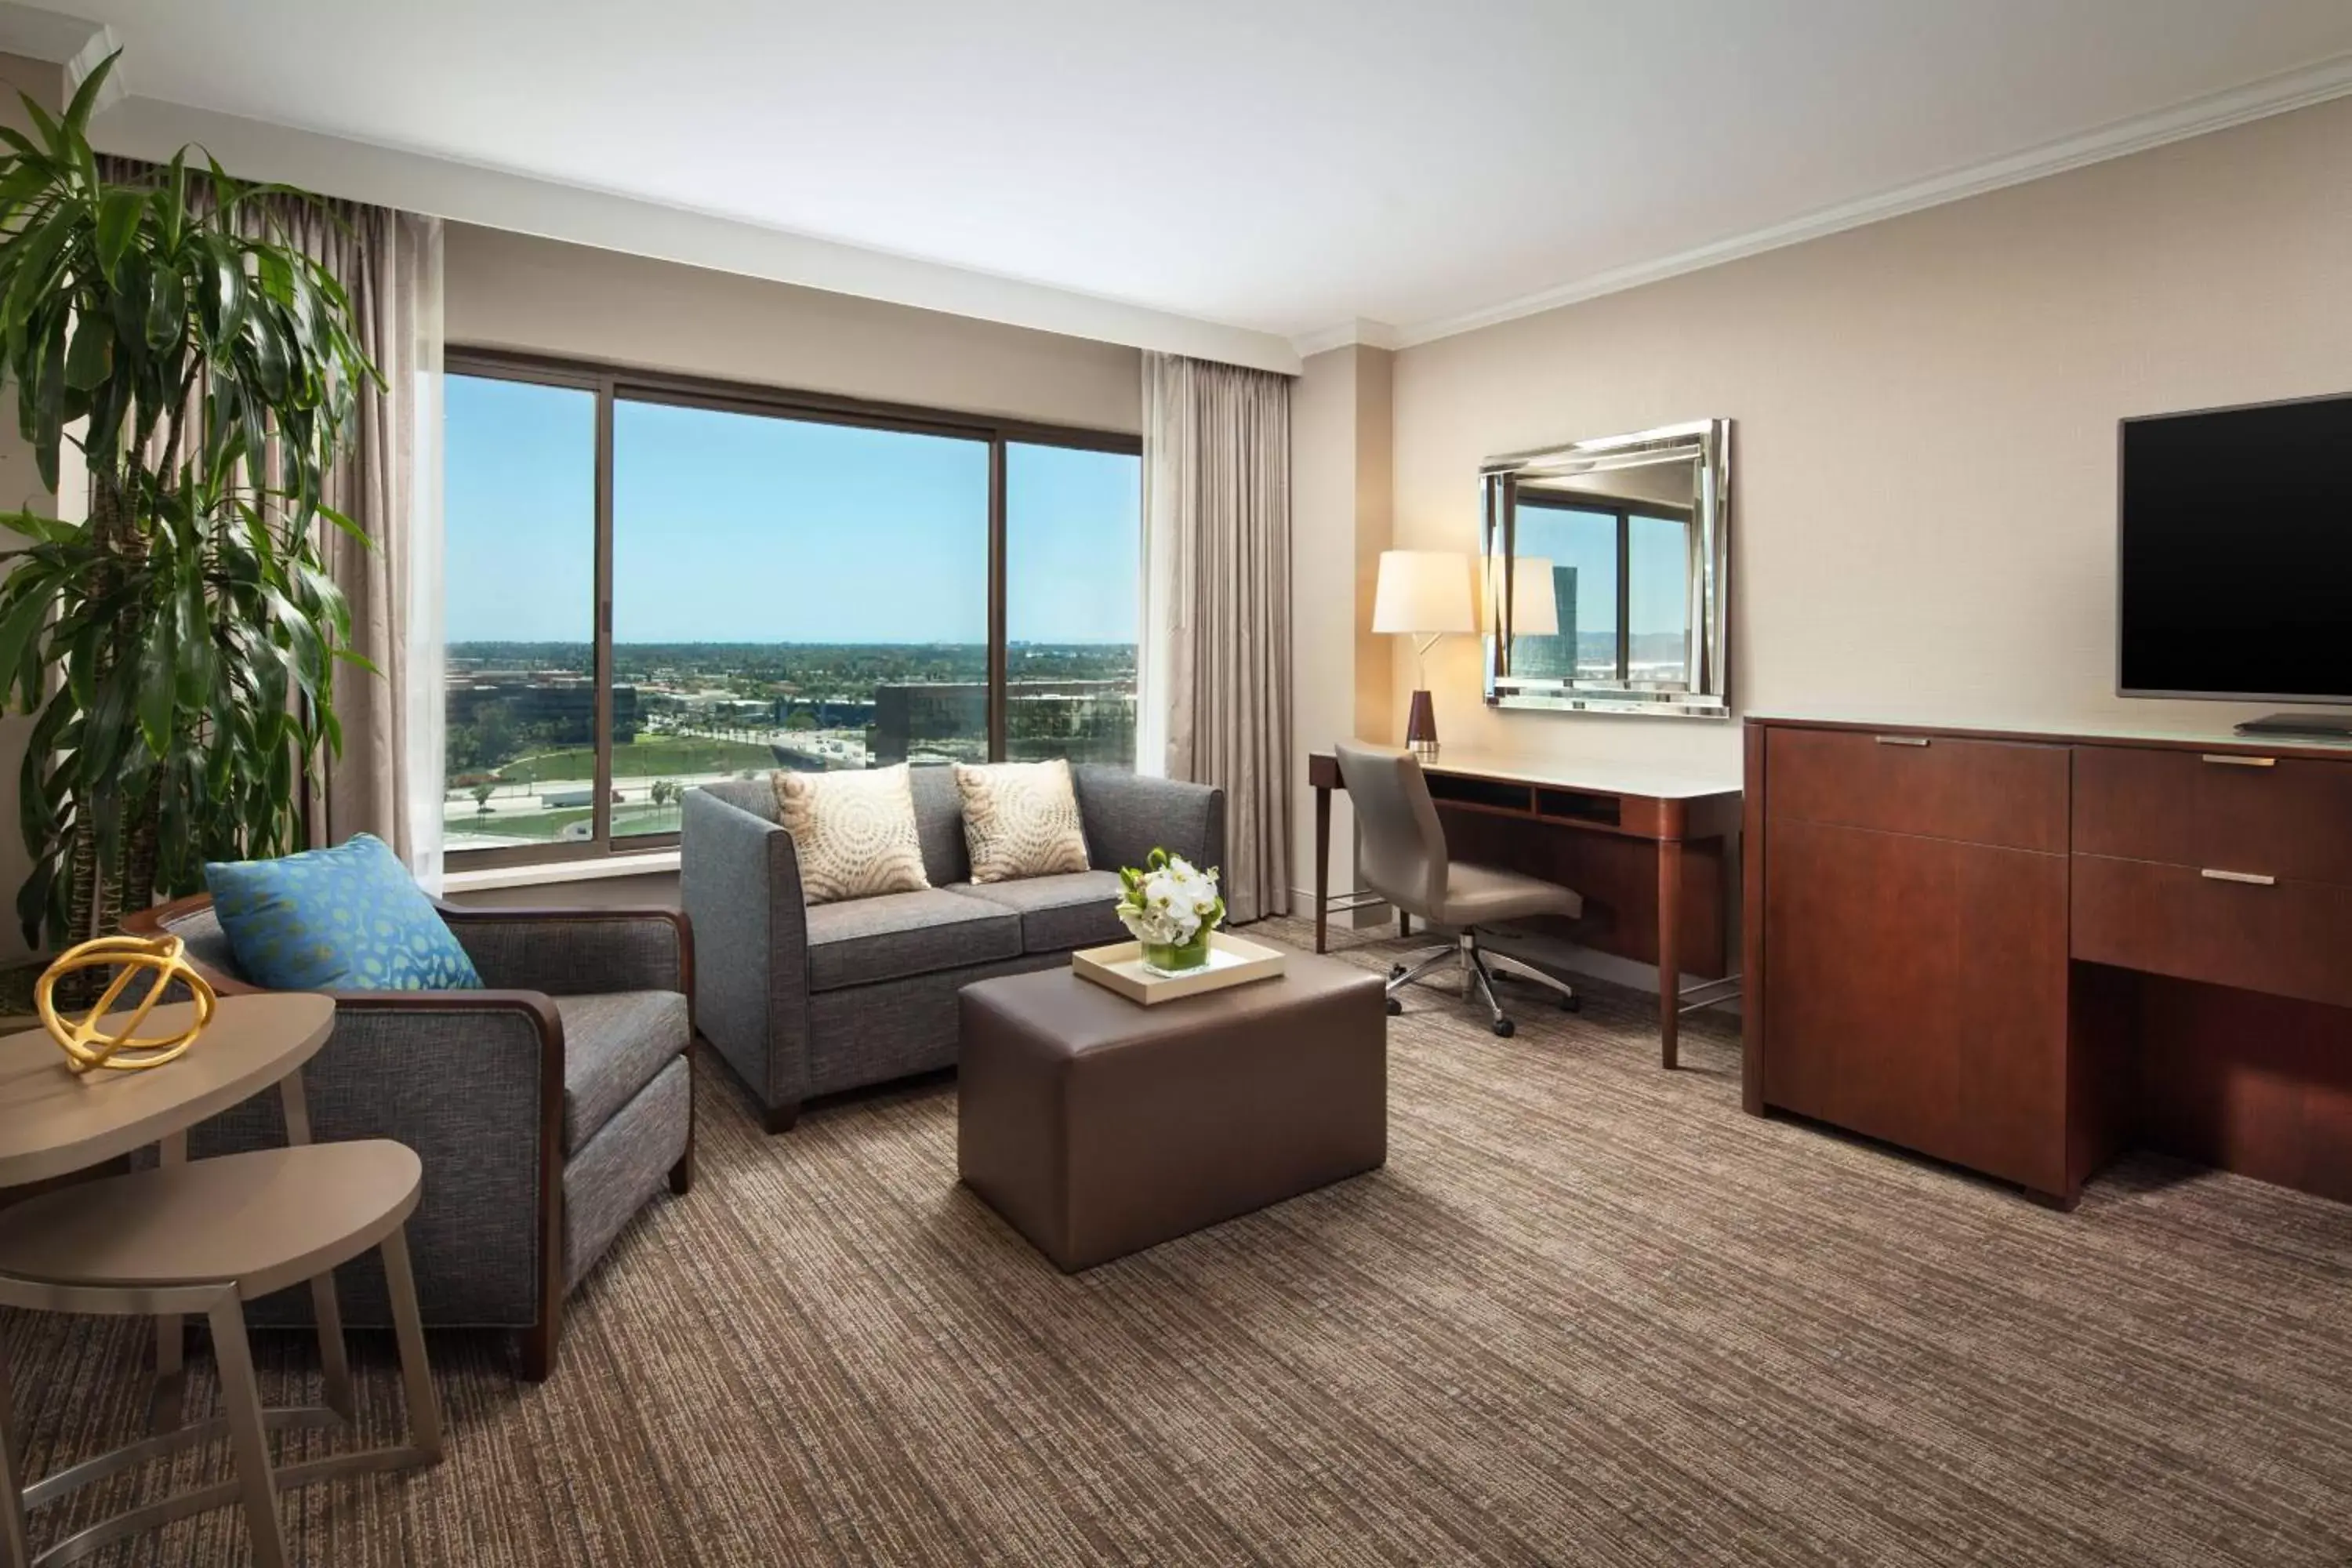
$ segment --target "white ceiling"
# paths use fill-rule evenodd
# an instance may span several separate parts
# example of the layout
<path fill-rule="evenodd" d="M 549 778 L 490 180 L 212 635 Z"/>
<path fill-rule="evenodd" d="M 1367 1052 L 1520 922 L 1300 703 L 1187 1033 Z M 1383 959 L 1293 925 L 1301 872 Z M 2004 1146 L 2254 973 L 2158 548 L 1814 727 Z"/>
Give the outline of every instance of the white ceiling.
<path fill-rule="evenodd" d="M 2352 88 L 2352 5 L 2344 0 L 1190 0 L 1144 5 L 1072 0 L 870 0 L 859 5 L 708 0 L 43 0 L 48 7 L 112 26 L 134 93 L 1291 338 L 1363 318 L 1419 338 L 1528 305 L 1913 205 L 2024 173 Z"/>

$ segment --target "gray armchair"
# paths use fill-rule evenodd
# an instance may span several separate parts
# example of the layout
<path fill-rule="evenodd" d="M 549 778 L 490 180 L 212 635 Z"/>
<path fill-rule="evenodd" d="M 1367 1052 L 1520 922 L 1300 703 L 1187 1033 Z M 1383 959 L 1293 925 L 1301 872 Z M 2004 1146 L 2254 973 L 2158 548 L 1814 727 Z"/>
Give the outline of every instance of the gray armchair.
<path fill-rule="evenodd" d="M 703 945 L 695 996 L 698 1026 L 757 1100 L 770 1132 L 789 1129 L 805 1100 L 953 1065 L 957 1057 L 960 988 L 978 979 L 1064 964 L 1071 949 L 1127 940 L 1113 913 L 1119 867 L 1140 865 L 1155 846 L 1210 867 L 1223 859 L 1225 807 L 1222 790 L 1082 763 L 1071 770 L 1089 852 L 1090 870 L 1011 882 L 971 884 L 957 787 L 947 766 L 915 767 L 911 778 L 929 889 L 807 907 L 792 840 L 780 823 L 769 778 L 725 781 L 687 792 L 683 801 L 681 900 Z"/>
<path fill-rule="evenodd" d="M 693 1178 L 692 1038 L 693 948 L 690 925 L 674 910 L 479 910 L 443 904 L 439 908 L 490 990 L 336 994 L 336 1032 L 304 1072 L 314 1136 L 322 1141 L 380 1137 L 408 1144 L 423 1160 L 425 1189 L 408 1230 L 421 1307 L 427 1324 L 520 1329 L 523 1376 L 542 1381 L 554 1367 L 564 1299 L 641 1206 L 665 1184 L 683 1194 Z M 258 990 L 242 977 L 207 895 L 135 914 L 127 929 L 182 936 L 195 964 L 222 995 Z M 262 1096 L 193 1130 L 191 1158 L 284 1142 L 277 1097 Z M 372 1261 L 352 1265 L 343 1284 L 344 1312 L 352 1324 L 389 1323 L 382 1280 Z M 299 1319 L 308 1303 L 298 1292 L 255 1305 L 255 1320 Z"/>

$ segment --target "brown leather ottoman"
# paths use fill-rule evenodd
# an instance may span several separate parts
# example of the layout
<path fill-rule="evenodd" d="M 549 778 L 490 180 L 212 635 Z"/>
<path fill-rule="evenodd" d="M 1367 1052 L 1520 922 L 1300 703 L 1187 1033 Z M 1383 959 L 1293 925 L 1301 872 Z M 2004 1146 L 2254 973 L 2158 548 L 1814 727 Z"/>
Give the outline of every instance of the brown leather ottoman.
<path fill-rule="evenodd" d="M 1382 1165 L 1386 1152 L 1386 1019 L 1383 984 L 1377 974 L 1314 955 L 1291 953 L 1283 977 L 1145 1008 L 1062 969 L 980 982 L 962 990 L 958 1157 L 961 1179 L 1066 1272 L 1080 1270 Z"/>

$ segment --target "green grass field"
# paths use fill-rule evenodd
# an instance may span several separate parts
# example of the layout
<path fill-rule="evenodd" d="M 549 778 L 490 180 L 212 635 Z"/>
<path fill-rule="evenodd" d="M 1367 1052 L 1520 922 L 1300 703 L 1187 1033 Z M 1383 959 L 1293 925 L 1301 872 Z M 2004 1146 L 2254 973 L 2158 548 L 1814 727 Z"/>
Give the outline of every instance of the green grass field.
<path fill-rule="evenodd" d="M 770 770 L 776 765 L 768 746 L 748 742 L 663 735 L 643 737 L 633 742 L 614 748 L 614 776 L 617 779 L 639 779 Z M 593 748 L 582 747 L 536 754 L 507 764 L 499 771 L 503 783 L 531 784 L 544 780 L 576 781 L 593 777 L 595 759 Z"/>

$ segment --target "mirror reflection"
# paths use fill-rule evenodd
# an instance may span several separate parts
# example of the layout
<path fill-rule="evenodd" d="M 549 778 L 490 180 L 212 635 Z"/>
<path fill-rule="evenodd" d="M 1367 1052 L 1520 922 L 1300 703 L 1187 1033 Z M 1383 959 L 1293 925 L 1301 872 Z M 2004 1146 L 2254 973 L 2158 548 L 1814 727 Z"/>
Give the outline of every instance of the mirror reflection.
<path fill-rule="evenodd" d="M 1728 421 L 1712 421 L 1494 458 L 1486 465 L 1487 700 L 1495 705 L 1720 717 L 1728 712 L 1724 668 L 1725 528 L 1728 489 Z"/>

